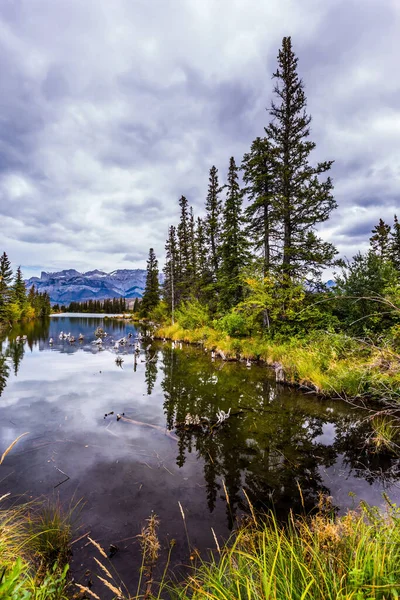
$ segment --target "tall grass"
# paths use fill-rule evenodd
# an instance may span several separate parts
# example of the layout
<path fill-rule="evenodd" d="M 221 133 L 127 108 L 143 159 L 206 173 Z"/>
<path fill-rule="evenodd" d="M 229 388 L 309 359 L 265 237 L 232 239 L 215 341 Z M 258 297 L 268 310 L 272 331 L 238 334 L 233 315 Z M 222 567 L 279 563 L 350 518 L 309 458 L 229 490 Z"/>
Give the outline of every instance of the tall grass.
<path fill-rule="evenodd" d="M 384 357 L 385 350 L 368 348 L 343 334 L 330 334 L 326 332 L 315 332 L 301 339 L 295 338 L 284 340 L 272 340 L 260 337 L 235 338 L 206 326 L 190 330 L 184 328 L 177 322 L 173 325 L 158 328 L 157 336 L 201 345 L 209 350 L 214 350 L 227 360 L 238 359 L 260 360 L 270 365 L 280 363 L 284 369 L 286 383 L 312 390 L 321 395 L 332 397 L 340 396 L 350 398 L 368 396 L 392 398 L 400 387 L 400 364 L 389 355 Z"/>
<path fill-rule="evenodd" d="M 67 598 L 67 576 L 71 529 L 71 513 L 64 514 L 60 505 L 40 502 L 32 502 L 18 506 L 6 507 L 4 503 L 9 494 L 0 498 L 0 600 L 62 600 Z"/>
<path fill-rule="evenodd" d="M 318 513 L 310 519 L 305 518 L 295 519 L 292 515 L 286 527 L 282 527 L 272 514 L 256 527 L 252 521 L 235 533 L 232 539 L 217 557 L 195 569 L 184 584 L 172 591 L 181 600 L 191 599 L 224 600 L 232 599 L 245 600 L 346 600 L 386 600 L 398 598 L 400 594 L 400 539 L 399 510 L 391 505 L 386 515 L 363 504 L 359 512 L 348 512 L 345 517 L 335 518 L 328 502 L 321 501 Z"/>

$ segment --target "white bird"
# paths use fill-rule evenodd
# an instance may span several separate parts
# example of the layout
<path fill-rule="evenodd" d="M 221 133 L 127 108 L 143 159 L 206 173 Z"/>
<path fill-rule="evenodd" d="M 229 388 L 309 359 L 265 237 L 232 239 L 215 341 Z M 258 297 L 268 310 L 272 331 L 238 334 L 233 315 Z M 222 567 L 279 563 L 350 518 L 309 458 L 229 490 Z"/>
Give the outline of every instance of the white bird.
<path fill-rule="evenodd" d="M 249 368 L 251 367 L 251 363 L 249 359 L 247 359 L 246 363 L 246 367 Z"/>
<path fill-rule="evenodd" d="M 51 344 L 52 346 L 53 342 L 53 338 L 50 338 L 49 340 L 49 344 Z"/>
<path fill-rule="evenodd" d="M 119 349 L 119 342 L 117 341 L 114 345 L 114 349 L 117 350 Z"/>
<path fill-rule="evenodd" d="M 27 341 L 28 337 L 27 339 L 27 335 L 23 335 L 22 338 L 23 341 Z"/>
<path fill-rule="evenodd" d="M 97 339 L 94 343 L 99 346 L 103 345 L 101 344 L 103 343 L 101 338 Z"/>
<path fill-rule="evenodd" d="M 81 332 L 79 335 L 79 341 L 82 341 L 84 338 L 83 334 Z"/>
<path fill-rule="evenodd" d="M 211 353 L 211 357 L 214 361 L 215 357 L 215 351 L 212 351 Z"/>
<path fill-rule="evenodd" d="M 16 342 L 19 342 L 21 339 L 19 335 L 16 337 Z"/>
<path fill-rule="evenodd" d="M 63 331 L 61 331 L 58 337 L 59 337 L 60 340 L 64 339 L 63 338 Z"/>

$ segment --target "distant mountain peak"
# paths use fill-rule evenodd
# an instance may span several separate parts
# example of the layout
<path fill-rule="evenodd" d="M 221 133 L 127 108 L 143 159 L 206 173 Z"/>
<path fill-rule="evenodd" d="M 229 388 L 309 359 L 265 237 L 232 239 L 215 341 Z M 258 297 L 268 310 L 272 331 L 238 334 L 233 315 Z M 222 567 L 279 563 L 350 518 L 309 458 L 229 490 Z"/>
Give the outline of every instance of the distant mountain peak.
<path fill-rule="evenodd" d="M 73 301 L 85 301 L 91 299 L 99 300 L 119 297 L 132 298 L 141 297 L 145 288 L 146 274 L 146 269 L 123 269 L 115 270 L 109 273 L 96 269 L 85 273 L 81 273 L 74 269 L 67 269 L 53 273 L 42 271 L 40 278 L 32 277 L 25 281 L 28 289 L 33 285 L 40 292 L 46 292 L 50 295 L 51 303 L 68 304 Z"/>

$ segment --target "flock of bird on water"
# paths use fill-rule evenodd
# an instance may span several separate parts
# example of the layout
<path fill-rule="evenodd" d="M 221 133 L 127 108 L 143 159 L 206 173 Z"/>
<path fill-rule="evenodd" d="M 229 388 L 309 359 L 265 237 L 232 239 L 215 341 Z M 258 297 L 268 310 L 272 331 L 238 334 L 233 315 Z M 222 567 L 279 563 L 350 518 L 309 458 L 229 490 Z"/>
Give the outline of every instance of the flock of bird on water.
<path fill-rule="evenodd" d="M 94 332 L 96 339 L 90 342 L 100 350 L 104 350 L 108 340 L 111 345 L 114 342 L 113 350 L 119 351 L 120 348 L 127 346 L 135 347 L 134 356 L 134 363 L 136 363 L 141 351 L 141 346 L 144 342 L 144 338 L 154 340 L 154 335 L 146 331 L 144 337 L 140 331 L 136 337 L 130 332 L 125 336 L 115 341 L 109 337 L 107 333 L 100 327 Z M 57 338 L 61 341 L 66 340 L 72 345 L 77 341 L 82 343 L 84 340 L 84 336 L 81 332 L 77 338 L 70 333 L 66 333 L 61 330 Z M 197 415 L 193 416 L 188 412 L 183 423 L 186 427 L 195 426 L 199 426 L 206 418 L 201 418 Z M 220 425 L 230 417 L 231 409 L 227 413 L 219 408 L 216 414 L 216 425 Z M 178 348 L 183 349 L 183 344 L 180 340 L 179 342 L 171 341 L 172 349 Z M 26 342 L 28 338 L 27 335 L 20 336 L 18 335 L 15 340 L 17 342 Z M 121 366 L 124 361 L 123 356 L 117 355 L 115 361 L 118 366 Z M 54 343 L 54 338 L 50 336 L 49 343 L 51 347 Z M 214 350 L 210 352 L 212 360 L 216 359 Z M 144 348 L 146 352 L 150 349 L 151 343 Z M 124 413 L 117 415 L 117 420 L 120 420 Z M 105 419 L 109 415 L 114 414 L 113 411 L 105 415 Z M 246 364 L 248 367 L 252 364 L 248 360 Z M 156 353 L 149 361 L 154 360 Z M 165 344 L 166 340 L 164 337 L 163 341 Z"/>

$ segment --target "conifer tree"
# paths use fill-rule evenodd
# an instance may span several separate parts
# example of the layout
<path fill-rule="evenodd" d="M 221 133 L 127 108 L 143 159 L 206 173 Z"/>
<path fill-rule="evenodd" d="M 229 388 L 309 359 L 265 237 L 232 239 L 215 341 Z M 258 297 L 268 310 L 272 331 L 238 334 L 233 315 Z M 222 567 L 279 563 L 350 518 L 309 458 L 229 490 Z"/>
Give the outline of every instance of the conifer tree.
<path fill-rule="evenodd" d="M 25 304 L 27 299 L 26 294 L 26 289 L 24 281 L 22 276 L 21 267 L 19 266 L 17 270 L 13 287 L 13 297 L 14 301 L 18 303 L 21 307 Z"/>
<path fill-rule="evenodd" d="M 176 229 L 174 226 L 170 226 L 168 237 L 165 247 L 166 253 L 165 265 L 163 271 L 164 275 L 163 294 L 164 299 L 173 317 L 178 298 L 177 293 L 178 274 L 179 262 Z"/>
<path fill-rule="evenodd" d="M 283 273 L 292 279 L 311 275 L 318 279 L 324 266 L 332 264 L 336 251 L 333 245 L 322 241 L 315 233 L 316 225 L 327 220 L 332 210 L 337 206 L 332 194 L 332 183 L 330 177 L 322 182 L 319 177 L 330 169 L 333 161 L 325 161 L 312 166 L 309 161 L 310 153 L 315 149 L 315 143 L 309 140 L 311 117 L 306 114 L 306 100 L 303 83 L 297 72 L 298 60 L 293 51 L 290 37 L 284 37 L 278 56 L 278 67 L 273 76 L 276 81 L 274 92 L 277 97 L 277 102 L 272 102 L 270 112 L 272 119 L 266 131 L 274 156 L 274 172 L 277 215 L 282 228 L 281 241 L 281 266 Z"/>
<path fill-rule="evenodd" d="M 197 280 L 196 284 L 197 290 L 197 297 L 201 300 L 205 300 L 208 296 L 212 282 L 212 276 L 208 260 L 208 250 L 206 240 L 206 235 L 204 223 L 202 219 L 198 216 L 195 239 L 197 268 Z"/>
<path fill-rule="evenodd" d="M 179 299 L 186 299 L 190 293 L 190 285 L 192 282 L 192 261 L 190 237 L 190 226 L 189 207 L 188 202 L 185 196 L 181 196 L 179 203 L 181 209 L 180 220 L 177 230 L 178 246 L 178 276 L 176 284 Z"/>
<path fill-rule="evenodd" d="M 219 271 L 219 282 L 221 308 L 228 309 L 234 306 L 241 301 L 243 292 L 240 277 L 242 270 L 245 265 L 247 244 L 243 229 L 242 203 L 243 195 L 238 182 L 238 168 L 233 157 L 231 157 L 228 174 L 227 193 L 225 204 L 223 210 L 223 222 L 221 252 L 221 263 Z"/>
<path fill-rule="evenodd" d="M 370 238 L 370 243 L 371 249 L 376 255 L 385 260 L 389 258 L 390 252 L 391 239 L 390 237 L 391 231 L 391 227 L 387 224 L 381 219 L 380 219 L 378 224 L 372 229 L 372 234 L 373 234 Z"/>
<path fill-rule="evenodd" d="M 196 242 L 196 231 L 195 220 L 194 216 L 193 207 L 190 207 L 189 228 L 189 238 L 190 250 L 191 270 L 191 274 L 192 278 L 191 287 L 194 287 L 196 283 L 197 273 L 197 267 L 198 267 L 197 263 Z"/>
<path fill-rule="evenodd" d="M 223 188 L 219 186 L 218 173 L 218 169 L 214 166 L 212 166 L 209 173 L 209 181 L 208 192 L 206 202 L 205 232 L 209 246 L 209 259 L 212 275 L 215 282 L 217 277 L 220 260 L 221 227 L 222 211 L 222 201 L 220 195 Z"/>
<path fill-rule="evenodd" d="M 158 263 L 153 248 L 150 248 L 149 253 L 149 257 L 147 263 L 146 283 L 141 305 L 141 309 L 140 311 L 143 316 L 148 316 L 152 309 L 153 309 L 159 304 L 160 299 Z"/>
<path fill-rule="evenodd" d="M 390 248 L 390 257 L 394 266 L 400 275 L 400 224 L 398 220 L 397 215 L 394 215 L 394 222 L 393 229 L 391 233 Z"/>
<path fill-rule="evenodd" d="M 270 272 L 276 254 L 277 220 L 275 201 L 273 151 L 267 138 L 258 137 L 252 144 L 250 152 L 245 154 L 242 162 L 243 178 L 246 185 L 245 191 L 251 202 L 246 211 L 246 215 L 249 225 L 249 231 L 250 237 L 257 252 L 261 251 L 264 277 Z"/>
<path fill-rule="evenodd" d="M 4 317 L 4 313 L 6 305 L 8 304 L 10 300 L 11 286 L 13 277 L 13 273 L 11 268 L 11 264 L 5 251 L 2 255 L 0 258 L 0 319 Z"/>

